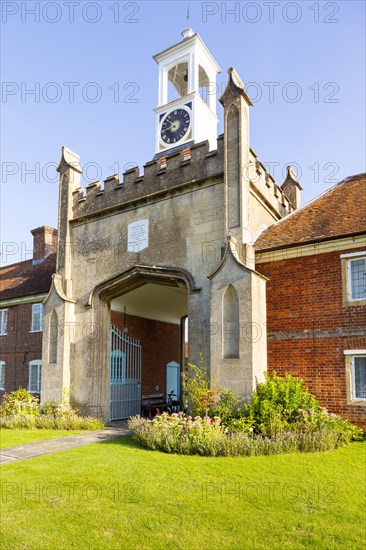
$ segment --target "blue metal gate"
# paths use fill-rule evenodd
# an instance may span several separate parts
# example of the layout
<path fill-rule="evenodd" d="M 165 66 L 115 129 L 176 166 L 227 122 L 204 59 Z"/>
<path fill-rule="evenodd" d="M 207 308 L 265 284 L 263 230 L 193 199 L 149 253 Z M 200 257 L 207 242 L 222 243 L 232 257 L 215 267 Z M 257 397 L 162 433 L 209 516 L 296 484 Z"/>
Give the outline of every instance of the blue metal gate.
<path fill-rule="evenodd" d="M 109 420 L 115 420 L 128 418 L 141 413 L 141 346 L 139 340 L 130 337 L 115 327 L 111 326 L 110 331 L 110 385 L 109 408 Z"/>

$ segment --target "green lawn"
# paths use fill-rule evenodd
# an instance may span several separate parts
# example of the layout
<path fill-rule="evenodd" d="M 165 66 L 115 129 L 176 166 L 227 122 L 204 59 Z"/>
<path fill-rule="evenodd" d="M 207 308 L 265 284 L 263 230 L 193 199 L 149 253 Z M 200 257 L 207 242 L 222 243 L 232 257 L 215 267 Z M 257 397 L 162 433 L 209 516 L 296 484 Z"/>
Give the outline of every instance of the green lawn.
<path fill-rule="evenodd" d="M 143 549 L 162 550 L 166 548 L 182 549 L 303 549 L 359 549 L 364 546 L 365 522 L 364 504 L 365 480 L 365 443 L 355 443 L 334 452 L 263 457 L 218 458 L 172 455 L 141 449 L 128 437 L 2 466 L 2 549 Z"/>
<path fill-rule="evenodd" d="M 81 430 L 63 430 L 29 429 L 0 429 L 0 449 L 4 449 L 13 446 L 29 443 L 34 441 L 45 440 L 77 434 L 84 432 Z"/>

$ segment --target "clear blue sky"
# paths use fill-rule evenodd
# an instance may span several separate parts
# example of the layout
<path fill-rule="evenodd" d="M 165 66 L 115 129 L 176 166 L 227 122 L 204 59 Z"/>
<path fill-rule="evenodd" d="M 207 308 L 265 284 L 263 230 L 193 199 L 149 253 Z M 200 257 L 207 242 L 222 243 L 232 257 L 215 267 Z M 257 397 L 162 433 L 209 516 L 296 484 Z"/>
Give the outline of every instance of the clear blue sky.
<path fill-rule="evenodd" d="M 187 2 L 132 2 L 114 1 L 6 2 L 2 3 L 1 69 L 2 87 L 1 110 L 1 155 L 2 171 L 1 194 L 1 242 L 14 244 L 14 254 L 5 259 L 8 264 L 28 258 L 32 240 L 30 230 L 41 225 L 57 226 L 58 185 L 51 163 L 59 162 L 61 145 L 67 145 L 81 156 L 81 165 L 87 168 L 87 182 L 105 178 L 117 171 L 121 173 L 133 163 L 141 167 L 154 156 L 155 118 L 153 110 L 157 103 L 157 66 L 151 56 L 182 39 L 180 33 L 186 25 Z M 217 81 L 220 89 L 225 85 L 228 67 L 234 66 L 248 88 L 248 94 L 256 101 L 251 109 L 250 144 L 263 163 L 274 163 L 271 171 L 279 184 L 283 181 L 282 171 L 289 162 L 300 166 L 304 203 L 345 177 L 365 170 L 365 3 L 361 1 L 319 2 L 190 2 L 190 26 L 199 33 L 222 69 Z M 222 107 L 218 105 L 219 133 L 222 133 Z M 37 97 L 26 91 L 37 89 Z M 93 103 L 97 91 L 101 98 Z M 36 169 L 36 175 L 26 171 Z"/>

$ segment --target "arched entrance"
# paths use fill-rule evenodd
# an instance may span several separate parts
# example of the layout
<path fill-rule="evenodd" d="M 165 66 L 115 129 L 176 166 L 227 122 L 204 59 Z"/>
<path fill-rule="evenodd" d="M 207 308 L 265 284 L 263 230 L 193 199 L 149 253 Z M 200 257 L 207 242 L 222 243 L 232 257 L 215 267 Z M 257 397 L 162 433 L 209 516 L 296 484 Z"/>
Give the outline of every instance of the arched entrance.
<path fill-rule="evenodd" d="M 187 350 L 186 333 L 186 320 L 189 310 L 189 295 L 199 290 L 195 285 L 192 276 L 185 270 L 160 267 L 136 266 L 126 272 L 100 285 L 94 291 L 90 298 L 90 305 L 95 309 L 95 317 L 104 335 L 99 346 L 95 347 L 94 356 L 100 365 L 98 372 L 99 381 L 95 380 L 95 389 L 106 405 L 104 409 L 109 420 L 124 418 L 140 413 L 141 399 L 142 395 L 162 394 L 167 398 L 167 365 L 176 362 L 182 370 Z"/>

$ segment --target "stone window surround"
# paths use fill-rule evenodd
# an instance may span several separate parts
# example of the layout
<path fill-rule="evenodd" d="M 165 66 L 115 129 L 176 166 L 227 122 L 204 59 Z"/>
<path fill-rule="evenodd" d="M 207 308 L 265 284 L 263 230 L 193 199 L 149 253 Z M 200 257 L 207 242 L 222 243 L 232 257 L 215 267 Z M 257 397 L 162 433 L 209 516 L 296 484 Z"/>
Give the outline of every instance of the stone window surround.
<path fill-rule="evenodd" d="M 362 257 L 366 257 L 366 250 L 364 251 L 341 254 L 340 256 L 342 264 L 342 284 L 343 306 L 355 306 L 366 305 L 366 299 L 354 299 L 350 298 L 349 271 L 349 261 L 355 259 L 361 259 Z"/>
<path fill-rule="evenodd" d="M 347 404 L 350 405 L 361 406 L 365 406 L 366 402 L 366 398 L 355 398 L 354 395 L 354 370 L 353 372 L 354 365 L 353 361 L 354 357 L 362 356 L 366 356 L 366 349 L 358 349 L 354 350 L 344 350 L 346 373 L 347 399 Z"/>

